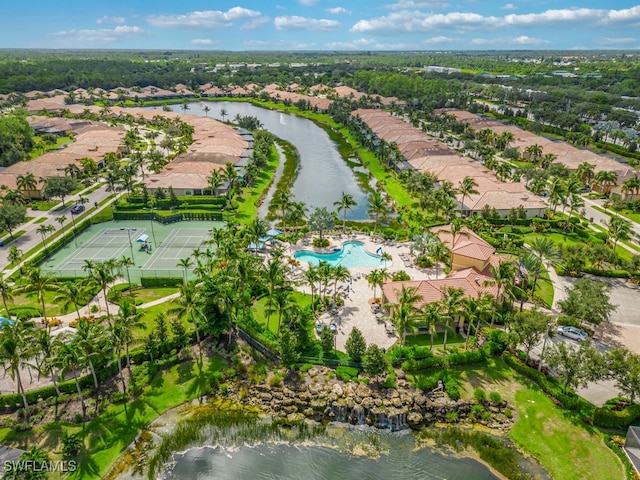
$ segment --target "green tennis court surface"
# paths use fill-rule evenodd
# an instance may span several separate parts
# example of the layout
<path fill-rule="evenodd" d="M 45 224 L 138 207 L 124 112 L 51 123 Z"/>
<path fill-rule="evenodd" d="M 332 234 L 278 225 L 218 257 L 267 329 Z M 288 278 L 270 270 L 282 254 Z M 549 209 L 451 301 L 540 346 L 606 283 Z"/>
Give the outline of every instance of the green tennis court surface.
<path fill-rule="evenodd" d="M 209 248 L 214 248 L 206 243 L 211 237 L 212 230 L 223 226 L 223 222 L 207 222 L 187 221 L 164 225 L 154 222 L 152 226 L 150 221 L 112 221 L 90 227 L 60 250 L 48 258 L 43 265 L 43 270 L 53 272 L 58 276 L 87 276 L 83 268 L 88 261 L 104 261 L 110 259 L 120 260 L 124 257 L 132 258 L 135 266 L 129 267 L 129 274 L 132 281 L 139 281 L 140 277 L 178 277 L 183 275 L 183 269 L 177 266 L 180 259 L 189 257 L 193 250 L 205 245 Z"/>

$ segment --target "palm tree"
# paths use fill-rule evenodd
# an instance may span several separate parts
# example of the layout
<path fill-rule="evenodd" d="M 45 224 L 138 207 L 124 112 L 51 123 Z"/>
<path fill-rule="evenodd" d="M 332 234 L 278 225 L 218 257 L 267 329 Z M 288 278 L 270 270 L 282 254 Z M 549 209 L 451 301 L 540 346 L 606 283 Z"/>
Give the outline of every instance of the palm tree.
<path fill-rule="evenodd" d="M 342 210 L 343 214 L 343 234 L 346 233 L 346 217 L 347 211 L 352 209 L 352 207 L 357 206 L 357 203 L 352 195 L 345 192 L 342 192 L 341 198 L 337 201 L 332 204 L 338 208 L 338 210 Z"/>
<path fill-rule="evenodd" d="M 17 393 L 21 395 L 23 400 L 25 419 L 28 421 L 30 417 L 28 401 L 21 378 L 20 369 L 29 367 L 28 359 L 32 357 L 33 352 L 34 332 L 34 323 L 20 321 L 12 324 L 5 324 L 0 331 L 0 364 L 9 372 L 11 379 L 15 381 L 17 386 Z"/>
<path fill-rule="evenodd" d="M 107 315 L 110 319 L 109 303 L 107 299 L 107 287 L 117 279 L 117 275 L 115 273 L 115 264 L 113 260 L 108 260 L 103 262 L 95 262 L 89 273 L 89 279 L 93 284 L 97 286 L 102 290 L 105 301 L 105 306 Z"/>
<path fill-rule="evenodd" d="M 58 286 L 58 295 L 53 299 L 54 303 L 61 305 L 66 312 L 72 304 L 76 310 L 77 318 L 80 319 L 80 313 L 79 308 L 81 304 L 84 304 L 88 293 L 85 285 L 79 282 L 71 281 L 67 281 Z"/>
<path fill-rule="evenodd" d="M 605 193 L 606 188 L 615 185 L 617 181 L 618 176 L 615 171 L 610 171 L 602 170 L 595 175 L 594 180 L 595 184 L 600 186 L 602 193 Z"/>
<path fill-rule="evenodd" d="M 18 175 L 16 178 L 16 185 L 19 191 L 25 191 L 25 196 L 29 198 L 31 197 L 31 193 L 35 191 L 38 183 L 33 173 L 27 173 L 24 175 Z"/>
<path fill-rule="evenodd" d="M 94 381 L 94 386 L 97 390 L 99 386 L 94 364 L 94 360 L 100 359 L 106 351 L 108 341 L 107 332 L 99 321 L 91 321 L 81 318 L 78 322 L 75 333 L 72 340 L 81 351 L 87 362 Z"/>
<path fill-rule="evenodd" d="M 262 273 L 265 281 L 266 281 L 268 289 L 268 296 L 270 300 L 274 295 L 276 288 L 284 286 L 285 278 L 283 266 L 278 258 L 270 258 L 268 262 L 263 267 Z M 270 313 L 267 313 L 266 318 L 266 325 L 268 331 L 269 329 Z"/>
<path fill-rule="evenodd" d="M 530 162 L 535 163 L 537 163 L 539 158 L 542 156 L 543 152 L 542 147 L 536 143 L 525 148 L 525 154 L 528 158 Z"/>
<path fill-rule="evenodd" d="M 288 316 L 298 306 L 295 300 L 292 296 L 292 291 L 289 289 L 279 289 L 274 292 L 274 295 L 269 297 L 266 304 L 265 313 L 270 316 L 272 314 L 277 312 L 278 318 L 277 331 L 279 331 L 283 316 Z"/>
<path fill-rule="evenodd" d="M 372 288 L 374 298 L 376 298 L 376 290 L 378 286 L 382 287 L 382 283 L 389 278 L 389 272 L 385 269 L 374 269 L 366 277 L 369 284 Z"/>
<path fill-rule="evenodd" d="M 37 361 L 36 365 L 39 373 L 50 376 L 58 397 L 61 395 L 57 380 L 58 376 L 59 360 L 56 356 L 57 345 L 64 339 L 60 335 L 52 336 L 49 329 L 40 329 L 35 331 L 34 345 L 37 351 L 36 355 Z"/>
<path fill-rule="evenodd" d="M 422 295 L 416 293 L 417 287 L 405 287 L 403 284 L 399 293 L 396 289 L 397 302 L 389 305 L 389 307 L 392 312 L 392 321 L 401 335 L 401 345 L 405 344 L 407 330 L 417 331 L 416 323 L 419 310 L 415 305 L 423 299 Z"/>
<path fill-rule="evenodd" d="M 384 267 L 386 268 L 387 264 L 388 261 L 392 261 L 392 255 L 386 251 L 381 253 L 380 258 L 384 263 Z"/>
<path fill-rule="evenodd" d="M 225 121 L 225 117 L 228 116 L 228 113 L 226 109 L 222 108 L 220 111 L 220 115 L 222 118 L 223 123 Z"/>
<path fill-rule="evenodd" d="M 203 109 L 203 110 L 205 113 L 205 117 L 208 117 L 208 112 L 210 111 L 210 107 L 207 105 L 205 105 Z"/>
<path fill-rule="evenodd" d="M 442 310 L 444 310 L 443 315 L 440 317 L 445 320 L 444 324 L 445 328 L 443 343 L 443 348 L 446 348 L 448 330 L 451 328 L 449 322 L 456 321 L 456 319 L 460 313 L 464 292 L 461 288 L 447 287 L 443 293 L 443 297 L 440 301 Z"/>
<path fill-rule="evenodd" d="M 8 301 L 13 301 L 13 297 L 12 295 L 14 288 L 4 276 L 0 275 L 0 295 L 2 298 L 4 309 L 5 309 L 7 318 L 11 318 L 10 311 L 8 307 Z"/>
<path fill-rule="evenodd" d="M 610 220 L 608 227 L 608 236 L 614 239 L 613 250 L 615 252 L 617 244 L 620 240 L 627 240 L 630 236 L 632 231 L 632 227 L 631 223 L 627 220 L 621 217 L 613 216 Z"/>
<path fill-rule="evenodd" d="M 558 257 L 558 250 L 554 242 L 548 237 L 537 237 L 530 243 L 530 248 L 541 264 L 543 265 L 543 259 L 554 260 Z M 532 294 L 535 294 L 535 291 L 539 275 L 534 275 L 534 282 L 532 288 Z"/>
<path fill-rule="evenodd" d="M 55 227 L 51 225 L 47 225 L 43 224 L 36 229 L 36 232 L 40 234 L 42 236 L 43 244 L 45 251 L 47 250 L 47 246 L 46 239 L 47 235 L 55 231 Z"/>
<path fill-rule="evenodd" d="M 465 198 L 471 195 L 477 195 L 480 193 L 476 188 L 478 185 L 477 181 L 472 177 L 466 176 L 459 182 L 458 191 L 461 195 L 461 199 L 460 201 L 461 207 L 461 211 L 464 215 L 465 211 L 465 206 L 464 202 Z"/>
<path fill-rule="evenodd" d="M 439 275 L 439 262 L 446 262 L 450 257 L 450 253 L 445 244 L 440 241 L 436 238 L 436 241 L 430 244 L 428 248 L 428 253 L 434 261 L 435 266 L 436 280 Z"/>
<path fill-rule="evenodd" d="M 334 281 L 334 292 L 333 299 L 335 303 L 337 295 L 337 288 L 338 282 L 347 280 L 351 278 L 350 272 L 347 268 L 342 265 L 338 265 L 333 268 L 331 272 L 331 276 Z"/>
<path fill-rule="evenodd" d="M 373 234 L 375 235 L 379 222 L 380 218 L 384 218 L 390 211 L 389 207 L 379 191 L 375 191 L 370 194 L 368 199 L 369 207 L 367 213 L 374 216 L 374 227 Z"/>
<path fill-rule="evenodd" d="M 211 188 L 213 196 L 217 195 L 217 192 L 221 185 L 223 181 L 222 175 L 220 174 L 219 170 L 213 170 L 210 175 L 207 179 L 208 183 Z"/>
<path fill-rule="evenodd" d="M 55 354 L 59 360 L 61 368 L 60 375 L 64 380 L 70 372 L 73 372 L 73 378 L 76 385 L 76 389 L 81 401 L 83 420 L 86 418 L 86 407 L 82 390 L 80 386 L 79 379 L 83 369 L 87 366 L 87 360 L 83 351 L 78 344 L 71 341 L 58 343 Z"/>
<path fill-rule="evenodd" d="M 304 277 L 306 284 L 310 286 L 311 290 L 311 300 L 312 310 L 315 311 L 315 305 L 314 296 L 316 289 L 316 284 L 319 280 L 319 275 L 318 270 L 315 266 L 310 265 L 308 269 L 304 273 Z"/>
<path fill-rule="evenodd" d="M 578 178 L 586 185 L 590 184 L 593 179 L 595 174 L 593 165 L 587 162 L 582 162 L 577 168 L 576 173 Z"/>
<path fill-rule="evenodd" d="M 186 285 L 187 283 L 187 277 L 188 269 L 192 267 L 193 265 L 192 261 L 190 257 L 187 257 L 180 259 L 176 266 L 182 268 L 183 270 L 183 284 Z"/>
<path fill-rule="evenodd" d="M 52 273 L 43 273 L 40 267 L 33 267 L 26 271 L 26 274 L 24 278 L 25 284 L 18 287 L 15 291 L 15 293 L 25 293 L 30 294 L 35 293 L 42 307 L 43 319 L 46 322 L 47 317 L 46 312 L 46 307 L 44 295 L 44 291 L 56 291 L 57 287 L 55 283 L 55 279 Z"/>
<path fill-rule="evenodd" d="M 286 232 L 286 222 L 287 216 L 290 211 L 292 207 L 294 202 L 290 199 L 290 192 L 286 190 L 280 190 L 275 196 L 272 202 L 273 207 L 280 211 L 280 218 L 282 222 L 282 226 L 284 231 Z"/>
<path fill-rule="evenodd" d="M 566 196 L 566 191 L 564 182 L 561 178 L 555 177 L 551 181 L 548 185 L 548 190 L 550 202 L 553 207 L 553 212 L 556 212 L 557 207 Z"/>
<path fill-rule="evenodd" d="M 201 287 L 190 285 L 185 283 L 180 290 L 181 296 L 173 302 L 178 305 L 167 312 L 170 314 L 174 314 L 180 319 L 185 318 L 193 324 L 196 335 L 200 358 L 202 358 L 201 343 L 199 325 L 200 320 L 202 317 L 202 306 L 203 300 Z"/>
<path fill-rule="evenodd" d="M 491 315 L 492 309 L 491 307 L 492 303 L 492 298 L 489 296 L 484 296 L 478 299 L 470 297 L 465 298 L 461 301 L 463 302 L 462 314 L 468 324 L 468 330 L 465 341 L 465 349 L 467 349 L 470 336 L 471 336 L 472 329 L 477 333 L 478 327 L 481 321 Z M 476 320 L 475 327 L 474 324 L 474 320 Z"/>
<path fill-rule="evenodd" d="M 120 308 L 114 322 L 114 329 L 119 330 L 119 334 L 124 346 L 126 355 L 127 367 L 130 371 L 131 367 L 129 351 L 130 344 L 134 340 L 133 329 L 141 328 L 145 326 L 143 319 L 144 314 L 142 310 L 138 309 L 130 299 L 126 299 L 121 302 Z"/>
<path fill-rule="evenodd" d="M 437 329 L 437 325 L 441 323 L 440 307 L 438 303 L 426 303 L 422 309 L 421 314 L 427 328 L 430 334 L 431 339 L 430 344 L 430 349 L 433 350 L 434 339 Z"/>

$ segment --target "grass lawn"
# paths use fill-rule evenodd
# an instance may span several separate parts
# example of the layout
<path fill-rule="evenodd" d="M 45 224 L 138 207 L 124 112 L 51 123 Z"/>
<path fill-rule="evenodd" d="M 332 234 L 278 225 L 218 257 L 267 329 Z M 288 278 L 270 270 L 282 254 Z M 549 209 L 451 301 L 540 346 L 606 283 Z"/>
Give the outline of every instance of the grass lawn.
<path fill-rule="evenodd" d="M 180 291 L 180 288 L 176 287 L 156 287 L 152 288 L 145 288 L 135 289 L 133 292 L 133 297 L 142 301 L 142 303 L 146 303 L 163 298 L 167 296 L 171 295 Z"/>
<path fill-rule="evenodd" d="M 535 296 L 545 302 L 547 308 L 551 308 L 552 304 L 553 304 L 554 294 L 553 284 L 551 282 L 547 273 L 545 272 L 538 280 L 536 287 Z"/>
<path fill-rule="evenodd" d="M 60 203 L 60 201 L 56 200 L 45 200 L 43 201 L 39 201 L 31 202 L 30 206 L 28 207 L 35 210 L 44 211 L 49 211 Z"/>
<path fill-rule="evenodd" d="M 266 325 L 266 315 L 265 310 L 269 296 L 265 296 L 256 301 L 252 309 L 255 320 L 262 325 Z M 292 300 L 302 308 L 304 308 L 311 304 L 311 295 L 295 291 L 292 291 Z M 273 313 L 270 318 L 269 323 L 269 329 L 276 334 L 278 330 L 278 313 Z"/>
<path fill-rule="evenodd" d="M 263 195 L 271 184 L 279 160 L 279 156 L 274 147 L 273 154 L 269 156 L 268 166 L 259 176 L 254 186 L 249 189 L 244 189 L 241 196 L 236 198 L 239 205 L 235 215 L 238 220 L 242 223 L 247 223 L 257 216 L 258 201 Z"/>
<path fill-rule="evenodd" d="M 603 480 L 618 480 L 624 478 L 622 465 L 614 453 L 604 444 L 602 434 L 596 429 L 592 430 L 579 419 L 555 406 L 546 395 L 508 367 L 500 358 L 491 357 L 485 365 L 467 366 L 450 368 L 450 372 L 457 377 L 461 387 L 462 398 L 473 398 L 473 389 L 480 387 L 489 393 L 495 391 L 515 406 L 518 413 L 518 420 L 508 435 L 525 451 L 535 456 L 550 473 L 553 478 L 568 480 L 580 480 L 588 478 Z"/>
<path fill-rule="evenodd" d="M 410 346 L 414 345 L 421 346 L 431 346 L 431 335 L 427 333 L 413 335 L 407 334 L 406 339 L 406 346 Z M 454 346 L 459 346 L 464 344 L 465 340 L 463 336 L 449 331 L 447 338 L 447 347 Z M 444 333 L 439 331 L 434 337 L 434 351 L 442 349 L 444 338 Z"/>
<path fill-rule="evenodd" d="M 199 369 L 195 360 L 182 363 L 158 372 L 137 400 L 127 404 L 111 405 L 95 419 L 82 426 L 68 423 L 57 422 L 22 433 L 9 429 L 0 429 L 0 443 L 26 449 L 33 445 L 38 444 L 49 451 L 53 451 L 60 459 L 62 432 L 80 433 L 84 440 L 84 452 L 79 455 L 78 471 L 64 478 L 103 478 L 113 464 L 135 438 L 137 434 L 163 412 L 209 392 L 214 376 L 226 365 L 225 361 L 217 357 L 203 359 L 203 369 Z"/>
<path fill-rule="evenodd" d="M 628 209 L 616 210 L 609 210 L 611 209 L 605 210 L 604 208 L 597 206 L 593 206 L 594 209 L 600 212 L 605 214 L 610 215 L 612 211 L 636 223 L 640 223 L 640 213 Z"/>
<path fill-rule="evenodd" d="M 32 294 L 13 294 L 13 301 L 7 302 L 10 310 L 16 308 L 20 309 L 33 308 L 42 314 L 42 307 L 37 298 L 37 294 L 35 292 Z M 47 317 L 53 317 L 66 314 L 74 311 L 75 308 L 72 304 L 69 309 L 64 309 L 60 302 L 54 302 L 54 299 L 59 293 L 45 290 L 44 295 Z"/>

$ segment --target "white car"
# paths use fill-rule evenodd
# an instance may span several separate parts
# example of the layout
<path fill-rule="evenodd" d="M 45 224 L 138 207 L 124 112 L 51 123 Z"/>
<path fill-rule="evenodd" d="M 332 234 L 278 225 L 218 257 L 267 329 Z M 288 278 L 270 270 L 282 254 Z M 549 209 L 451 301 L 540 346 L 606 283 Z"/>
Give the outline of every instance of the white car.
<path fill-rule="evenodd" d="M 583 341 L 588 339 L 588 334 L 584 331 L 578 328 L 570 326 L 558 326 L 557 331 L 559 335 L 567 337 L 573 339 L 577 341 Z"/>

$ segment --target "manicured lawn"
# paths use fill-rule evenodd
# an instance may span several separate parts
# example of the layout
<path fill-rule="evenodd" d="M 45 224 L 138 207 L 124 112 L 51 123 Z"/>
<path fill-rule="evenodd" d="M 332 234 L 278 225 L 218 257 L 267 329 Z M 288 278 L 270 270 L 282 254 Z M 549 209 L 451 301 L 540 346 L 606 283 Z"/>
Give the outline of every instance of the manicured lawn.
<path fill-rule="evenodd" d="M 179 287 L 155 287 L 153 288 L 145 288 L 137 289 L 133 291 L 133 297 L 142 301 L 142 303 L 146 303 L 163 298 L 167 296 L 171 295 L 180 291 Z"/>
<path fill-rule="evenodd" d="M 235 215 L 240 223 L 247 223 L 257 216 L 257 202 L 267 190 L 270 185 L 279 160 L 279 156 L 274 148 L 272 153 L 269 158 L 268 166 L 259 176 L 254 186 L 249 189 L 244 189 L 241 196 L 236 199 L 239 205 Z"/>
<path fill-rule="evenodd" d="M 13 301 L 7 302 L 10 310 L 16 308 L 20 309 L 33 308 L 42 314 L 42 307 L 37 298 L 37 294 L 13 294 Z M 66 314 L 74 311 L 75 307 L 72 304 L 69 309 L 65 309 L 59 302 L 54 302 L 54 298 L 59 294 L 51 291 L 45 291 L 44 295 L 47 317 L 53 317 Z"/>
<path fill-rule="evenodd" d="M 611 209 L 605 210 L 604 208 L 597 206 L 593 206 L 593 208 L 610 216 L 612 211 L 636 223 L 640 223 L 640 213 L 630 210 L 626 209 L 618 210 L 609 210 Z"/>
<path fill-rule="evenodd" d="M 406 346 L 410 346 L 414 345 L 421 346 L 431 346 L 431 335 L 427 333 L 412 335 L 407 334 L 406 339 Z M 461 335 L 453 332 L 449 332 L 447 338 L 447 349 L 451 346 L 459 346 L 460 344 L 464 344 L 465 340 Z M 434 337 L 434 343 L 433 345 L 434 351 L 442 349 L 444 338 L 444 332 L 438 332 Z"/>
<path fill-rule="evenodd" d="M 54 451 L 58 456 L 61 452 L 61 439 L 63 430 L 72 433 L 81 433 L 84 440 L 84 452 L 80 454 L 78 470 L 67 478 L 103 478 L 114 463 L 142 429 L 151 423 L 161 413 L 210 392 L 212 381 L 227 362 L 217 357 L 204 359 L 201 370 L 195 360 L 182 363 L 158 372 L 139 398 L 127 404 L 111 405 L 95 419 L 82 426 L 58 421 L 25 433 L 19 433 L 9 429 L 0 429 L 0 443 L 26 449 L 33 445 L 39 444 L 49 451 Z"/>
<path fill-rule="evenodd" d="M 536 285 L 536 289 L 535 296 L 545 302 L 547 308 L 551 308 L 553 302 L 554 296 L 554 292 L 553 285 L 549 279 L 548 274 L 544 273 L 538 280 Z"/>
<path fill-rule="evenodd" d="M 597 430 L 591 431 L 589 427 L 559 408 L 542 392 L 538 388 L 531 385 L 511 369 L 500 358 L 489 358 L 486 365 L 466 366 L 450 368 L 450 372 L 457 377 L 461 387 L 462 398 L 472 398 L 474 388 L 481 387 L 487 392 L 497 391 L 505 399 L 514 405 L 518 413 L 518 420 L 508 435 L 525 451 L 535 456 L 550 473 L 553 478 L 571 480 L 593 479 L 616 480 L 624 478 L 623 470 L 617 456 L 604 445 L 602 434 Z"/>
<path fill-rule="evenodd" d="M 262 325 L 266 325 L 266 315 L 265 310 L 269 296 L 265 296 L 257 300 L 252 309 L 255 320 Z M 311 304 L 311 295 L 295 291 L 292 291 L 292 300 L 302 308 L 303 308 Z M 276 334 L 278 330 L 278 313 L 273 313 L 270 317 L 269 324 L 269 329 Z"/>

